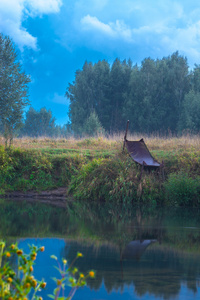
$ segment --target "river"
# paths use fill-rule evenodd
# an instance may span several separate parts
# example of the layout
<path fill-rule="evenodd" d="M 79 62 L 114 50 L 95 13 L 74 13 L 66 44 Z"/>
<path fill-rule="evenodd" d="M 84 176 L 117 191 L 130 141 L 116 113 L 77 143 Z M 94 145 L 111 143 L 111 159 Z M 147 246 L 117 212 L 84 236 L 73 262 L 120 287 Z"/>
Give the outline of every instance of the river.
<path fill-rule="evenodd" d="M 67 203 L 66 207 L 58 207 L 39 203 L 41 202 L 15 201 L 1 199 L 0 208 L 0 232 L 1 238 L 9 244 L 17 241 L 19 245 L 24 251 L 28 251 L 28 245 L 45 246 L 45 253 L 39 253 L 34 268 L 34 274 L 37 279 L 44 278 L 47 282 L 47 289 L 40 294 L 47 300 L 48 294 L 52 294 L 55 286 L 52 278 L 60 276 L 55 268 L 56 261 L 49 257 L 53 254 L 57 256 L 60 262 L 65 257 L 69 262 L 73 260 L 77 252 L 83 253 L 83 257 L 77 260 L 76 265 L 79 270 L 85 274 L 90 270 L 95 270 L 96 274 L 95 278 L 88 281 L 87 287 L 81 288 L 77 291 L 73 299 L 101 300 L 106 299 L 120 299 L 124 300 L 135 299 L 153 300 L 158 299 L 200 299 L 200 214 L 198 209 L 170 208 L 137 208 L 130 205 L 119 205 L 85 202 Z M 70 289 L 66 288 L 66 295 Z"/>

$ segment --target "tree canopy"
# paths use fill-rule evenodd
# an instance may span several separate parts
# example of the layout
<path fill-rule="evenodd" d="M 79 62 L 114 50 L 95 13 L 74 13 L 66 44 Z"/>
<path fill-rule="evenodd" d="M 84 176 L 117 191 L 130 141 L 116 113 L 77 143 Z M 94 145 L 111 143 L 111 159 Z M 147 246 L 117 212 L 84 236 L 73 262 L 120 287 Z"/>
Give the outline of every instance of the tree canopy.
<path fill-rule="evenodd" d="M 130 129 L 135 132 L 148 133 L 158 132 L 163 134 L 168 132 L 177 133 L 187 129 L 194 133 L 200 132 L 199 114 L 200 100 L 199 96 L 200 90 L 200 68 L 197 64 L 192 72 L 190 71 L 186 57 L 181 56 L 177 51 L 170 56 L 155 60 L 150 58 L 146 58 L 142 61 L 140 66 L 132 64 L 132 60 L 125 61 L 115 60 L 111 65 L 104 60 L 98 62 L 94 64 L 86 62 L 81 70 L 76 71 L 74 82 L 68 85 L 66 95 L 70 101 L 70 106 L 69 115 L 73 132 L 79 135 L 83 134 L 84 127 L 91 113 L 95 112 L 101 125 L 107 132 L 111 133 L 125 130 L 126 120 L 130 119 Z"/>
<path fill-rule="evenodd" d="M 15 46 L 10 38 L 1 34 L 0 35 L 0 119 L 3 129 L 4 135 L 6 139 L 6 145 L 8 138 L 12 143 L 13 136 L 16 131 L 22 126 L 23 114 L 25 106 L 29 104 L 28 95 L 28 88 L 27 84 L 30 82 L 30 78 L 22 70 L 22 68 L 17 56 Z"/>

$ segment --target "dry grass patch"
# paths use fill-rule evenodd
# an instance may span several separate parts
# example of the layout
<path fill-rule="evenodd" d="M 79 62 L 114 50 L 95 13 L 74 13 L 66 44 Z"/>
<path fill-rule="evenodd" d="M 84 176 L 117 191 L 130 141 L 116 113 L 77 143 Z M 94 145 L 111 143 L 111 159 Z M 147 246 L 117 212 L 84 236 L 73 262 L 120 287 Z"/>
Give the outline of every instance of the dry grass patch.
<path fill-rule="evenodd" d="M 101 136 L 94 138 L 82 138 L 78 139 L 73 137 L 68 138 L 50 138 L 46 137 L 32 138 L 29 137 L 15 138 L 13 142 L 13 147 L 27 149 L 70 149 L 80 150 L 84 149 L 97 150 L 120 150 L 123 145 L 124 133 L 119 133 L 117 134 L 106 136 Z M 144 134 L 128 134 L 128 140 L 139 140 L 143 137 L 147 145 L 150 150 L 175 151 L 184 151 L 182 150 L 191 151 L 200 151 L 200 135 L 187 135 L 180 137 L 161 137 L 157 135 L 153 135 L 149 136 Z M 4 138 L 0 136 L 0 144 L 4 146 Z"/>

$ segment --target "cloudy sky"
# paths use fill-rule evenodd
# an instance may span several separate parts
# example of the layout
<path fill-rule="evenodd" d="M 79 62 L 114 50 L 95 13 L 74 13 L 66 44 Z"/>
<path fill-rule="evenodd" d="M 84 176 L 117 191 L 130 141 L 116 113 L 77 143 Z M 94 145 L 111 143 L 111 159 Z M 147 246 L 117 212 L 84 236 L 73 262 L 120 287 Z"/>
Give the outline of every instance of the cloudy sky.
<path fill-rule="evenodd" d="M 0 32 L 11 37 L 19 50 L 20 58 L 26 73 L 30 74 L 32 81 L 29 89 L 31 105 L 36 109 L 43 107 L 51 109 L 59 124 L 67 123 L 68 100 L 64 96 L 68 84 L 73 81 L 76 70 L 81 69 L 86 60 L 94 62 L 105 59 L 111 64 L 117 56 L 120 60 L 131 58 L 133 62 L 140 64 L 144 58 L 149 57 L 155 59 L 170 55 L 178 50 L 180 54 L 187 57 L 189 65 L 192 69 L 195 63 L 200 64 L 200 5 L 199 0 L 179 0 L 175 1 L 169 0 L 104 0 L 0 0 Z"/>

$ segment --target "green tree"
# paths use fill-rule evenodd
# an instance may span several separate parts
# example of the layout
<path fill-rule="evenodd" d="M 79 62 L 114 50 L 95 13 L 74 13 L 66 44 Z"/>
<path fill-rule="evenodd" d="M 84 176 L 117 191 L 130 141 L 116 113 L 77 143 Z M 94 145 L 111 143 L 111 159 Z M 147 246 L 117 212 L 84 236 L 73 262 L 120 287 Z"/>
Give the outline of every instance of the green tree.
<path fill-rule="evenodd" d="M 187 130 L 191 132 L 192 133 L 196 134 L 200 132 L 200 92 L 196 92 L 193 90 L 191 90 L 185 97 L 181 113 L 181 117 L 179 123 L 179 129 L 182 133 L 185 130 Z"/>
<path fill-rule="evenodd" d="M 103 128 L 95 111 L 92 111 L 90 115 L 86 121 L 85 125 L 84 126 L 84 130 L 83 128 L 84 134 L 85 134 L 89 136 L 95 136 L 99 134 L 103 134 L 104 133 L 104 129 Z"/>
<path fill-rule="evenodd" d="M 176 132 L 178 123 L 180 118 L 183 101 L 185 96 L 189 91 L 190 86 L 190 82 L 189 69 L 186 57 L 180 56 L 178 52 L 176 52 L 167 58 L 166 57 L 167 70 L 166 77 L 165 81 L 166 87 L 164 98 L 165 102 L 165 115 L 164 120 L 165 128 L 171 129 L 171 131 Z"/>
<path fill-rule="evenodd" d="M 200 65 L 195 64 L 195 67 L 193 71 L 192 72 L 191 81 L 192 85 L 192 89 L 196 92 L 200 92 Z"/>
<path fill-rule="evenodd" d="M 109 95 L 109 83 L 110 71 L 110 67 L 107 61 L 103 60 L 104 61 L 99 61 L 98 63 L 94 64 L 93 72 L 94 88 L 94 92 L 95 110 L 102 125 L 106 130 L 110 130 L 110 115 L 112 107 L 110 102 Z"/>
<path fill-rule="evenodd" d="M 75 76 L 75 80 L 73 84 L 69 84 L 65 95 L 69 98 L 70 102 L 69 116 L 70 118 L 72 131 L 77 135 L 82 135 L 85 122 L 89 117 L 91 113 L 95 110 L 96 114 L 97 114 L 100 121 L 105 128 L 109 126 L 110 114 L 110 108 L 108 95 L 109 87 L 109 75 L 110 71 L 109 64 L 104 60 L 94 64 L 85 62 L 85 63 L 82 69 L 77 71 Z"/>
<path fill-rule="evenodd" d="M 176 52 L 170 56 L 161 60 L 152 60 L 150 57 L 143 60 L 140 68 L 136 66 L 132 68 L 129 84 L 129 88 L 123 107 L 123 115 L 127 117 L 131 122 L 131 129 L 136 131 L 149 133 L 156 132 L 165 132 L 169 130 L 176 132 L 178 123 L 180 118 L 180 114 L 184 98 L 190 87 L 190 75 L 188 70 L 187 59 L 181 56 Z"/>
<path fill-rule="evenodd" d="M 23 135 L 32 136 L 30 137 L 47 136 L 52 136 L 56 135 L 57 129 L 55 123 L 55 119 L 52 115 L 52 114 L 51 110 L 47 110 L 45 107 L 40 109 L 41 110 L 37 111 L 34 108 L 30 107 L 26 114 L 26 117 L 24 125 L 22 132 Z"/>
<path fill-rule="evenodd" d="M 124 121 L 122 111 L 124 106 L 125 98 L 125 94 L 127 91 L 129 83 L 131 73 L 132 65 L 131 60 L 127 63 L 125 59 L 122 64 L 118 58 L 113 62 L 110 73 L 109 88 L 109 98 L 111 106 L 110 117 L 110 131 L 112 132 L 121 131 L 123 128 L 125 124 L 126 118 Z"/>
<path fill-rule="evenodd" d="M 21 65 L 17 57 L 17 53 L 15 49 L 15 46 L 10 38 L 1 34 L 0 35 L 0 117 L 3 128 L 4 137 L 6 146 L 9 139 L 9 145 L 11 145 L 14 135 L 18 131 L 22 125 L 24 107 L 29 103 L 28 98 L 28 88 L 27 84 L 30 82 L 30 78 L 23 72 Z"/>
<path fill-rule="evenodd" d="M 95 107 L 94 101 L 93 72 L 93 67 L 92 63 L 85 62 L 82 70 L 77 70 L 75 77 L 75 81 L 73 84 L 69 84 L 66 94 L 70 101 L 69 117 L 71 121 L 72 125 L 72 129 L 75 134 L 81 135 L 83 130 L 83 126 L 86 120 Z"/>

